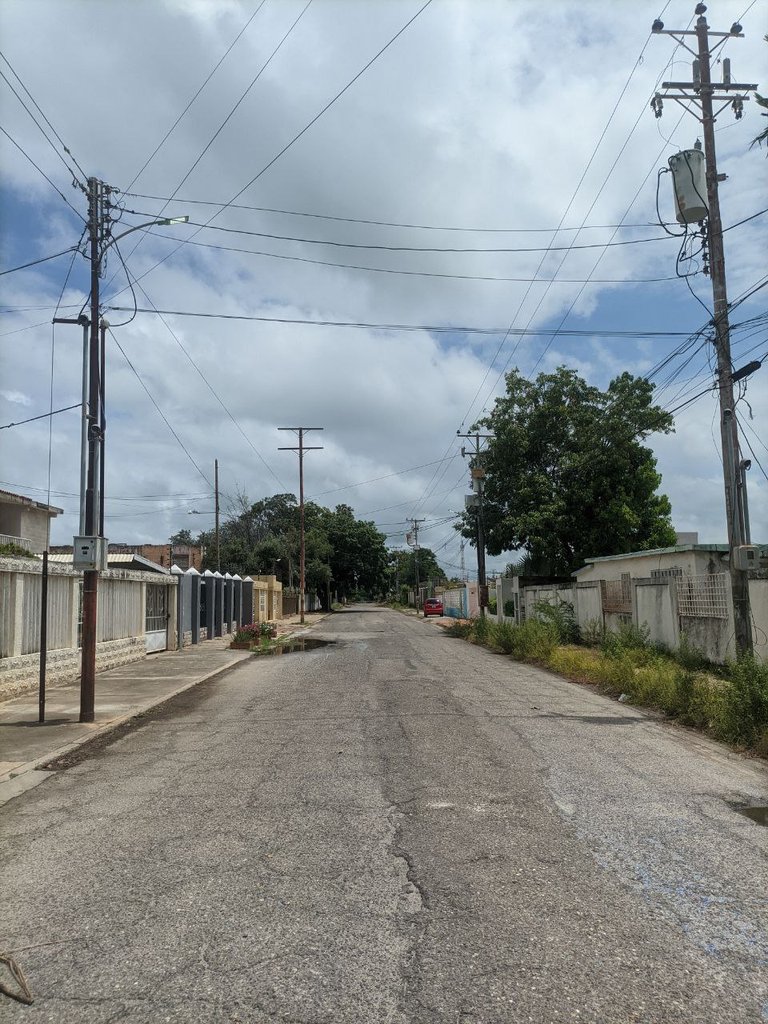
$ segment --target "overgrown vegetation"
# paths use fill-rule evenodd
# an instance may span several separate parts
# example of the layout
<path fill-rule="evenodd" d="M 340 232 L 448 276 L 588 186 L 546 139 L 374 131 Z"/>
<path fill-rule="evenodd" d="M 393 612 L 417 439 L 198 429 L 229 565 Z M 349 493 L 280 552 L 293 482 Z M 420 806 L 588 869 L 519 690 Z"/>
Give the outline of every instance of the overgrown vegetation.
<path fill-rule="evenodd" d="M 592 623 L 582 630 L 581 645 L 573 641 L 579 636 L 571 608 L 563 604 L 537 606 L 537 617 L 518 625 L 485 618 L 453 623 L 445 629 L 449 636 L 458 637 L 519 660 L 536 663 L 580 683 L 596 685 L 600 691 L 616 697 L 624 695 L 631 703 L 657 709 L 685 724 L 704 731 L 718 739 L 768 758 L 768 667 L 749 657 L 726 667 L 710 665 L 701 654 L 684 643 L 674 655 L 651 645 L 647 628 L 623 625 L 618 632 L 606 631 Z"/>
<path fill-rule="evenodd" d="M 37 556 L 31 553 L 25 548 L 18 545 L 12 542 L 0 543 L 0 557 L 8 557 L 33 559 L 37 559 Z"/>

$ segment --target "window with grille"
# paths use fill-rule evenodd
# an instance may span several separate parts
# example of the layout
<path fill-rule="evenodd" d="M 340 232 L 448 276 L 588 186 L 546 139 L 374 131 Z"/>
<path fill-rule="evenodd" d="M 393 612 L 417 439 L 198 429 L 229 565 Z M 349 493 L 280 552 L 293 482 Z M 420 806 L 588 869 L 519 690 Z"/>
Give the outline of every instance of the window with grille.
<path fill-rule="evenodd" d="M 679 578 L 683 576 L 683 569 L 679 567 L 664 568 L 666 569 L 651 570 L 651 579 L 656 580 L 662 580 L 672 578 Z"/>
<path fill-rule="evenodd" d="M 685 576 L 677 580 L 678 612 L 681 617 L 726 619 L 728 614 L 727 597 L 727 587 L 728 573 Z"/>

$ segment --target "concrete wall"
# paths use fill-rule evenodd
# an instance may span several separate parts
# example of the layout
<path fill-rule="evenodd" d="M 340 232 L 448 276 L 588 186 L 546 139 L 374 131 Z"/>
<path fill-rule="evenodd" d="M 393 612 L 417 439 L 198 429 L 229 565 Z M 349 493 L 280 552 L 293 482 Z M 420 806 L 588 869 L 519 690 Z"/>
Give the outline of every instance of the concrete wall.
<path fill-rule="evenodd" d="M 0 699 L 5 699 L 38 685 L 42 578 L 42 562 L 36 560 L 0 558 Z M 176 642 L 176 577 L 121 570 L 108 570 L 100 575 L 97 617 L 97 671 L 142 658 L 146 655 L 145 622 L 145 590 L 147 585 L 167 585 L 169 610 L 168 647 L 173 648 Z M 73 680 L 79 677 L 81 653 L 79 645 L 80 593 L 82 575 L 69 566 L 53 563 L 49 565 L 48 608 L 47 678 L 53 683 Z"/>
<path fill-rule="evenodd" d="M 720 663 L 734 659 L 733 612 L 729 581 L 723 582 L 722 568 L 718 567 L 718 572 L 694 574 L 681 578 L 643 579 L 634 578 L 629 581 L 629 600 L 626 611 L 605 610 L 612 599 L 599 578 L 579 582 L 573 588 L 545 584 L 525 586 L 519 589 L 518 623 L 535 615 L 535 604 L 541 600 L 553 604 L 564 600 L 572 604 L 579 627 L 583 632 L 593 624 L 617 632 L 624 623 L 648 628 L 650 641 L 673 651 L 678 649 L 682 638 L 711 662 Z M 755 657 L 761 662 L 768 663 L 768 570 L 760 570 L 750 574 L 750 592 Z M 681 603 L 690 586 L 702 586 L 703 592 L 713 594 L 711 601 L 702 600 L 698 608 Z M 699 564 L 714 564 L 706 553 L 699 559 Z M 680 614 L 694 610 L 697 614 Z"/>
<path fill-rule="evenodd" d="M 650 639 L 652 643 L 660 645 L 670 650 L 675 650 L 679 645 L 679 627 L 677 610 L 676 589 L 671 581 L 637 580 L 634 589 L 634 622 L 639 625 L 647 625 L 650 631 Z"/>

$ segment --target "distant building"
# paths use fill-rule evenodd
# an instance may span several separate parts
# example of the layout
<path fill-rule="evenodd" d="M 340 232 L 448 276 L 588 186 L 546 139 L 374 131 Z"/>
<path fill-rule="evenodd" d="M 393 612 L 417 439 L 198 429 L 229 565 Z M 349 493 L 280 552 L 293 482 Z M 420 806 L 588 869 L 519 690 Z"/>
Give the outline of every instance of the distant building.
<path fill-rule="evenodd" d="M 52 519 L 63 513 L 63 509 L 45 504 L 22 495 L 0 490 L 0 543 L 12 543 L 38 555 L 48 548 L 50 537 L 50 523 Z"/>

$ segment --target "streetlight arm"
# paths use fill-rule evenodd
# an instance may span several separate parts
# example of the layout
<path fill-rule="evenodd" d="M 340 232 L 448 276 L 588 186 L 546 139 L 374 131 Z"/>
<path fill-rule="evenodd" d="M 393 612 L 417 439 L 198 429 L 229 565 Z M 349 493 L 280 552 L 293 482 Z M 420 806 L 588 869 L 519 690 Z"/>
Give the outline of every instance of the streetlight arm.
<path fill-rule="evenodd" d="M 147 222 L 134 226 L 117 236 L 110 239 L 103 247 L 100 254 L 100 260 L 109 247 L 133 232 L 152 226 L 169 226 L 174 224 L 187 223 L 190 221 L 188 216 L 172 218 L 164 218 Z"/>

